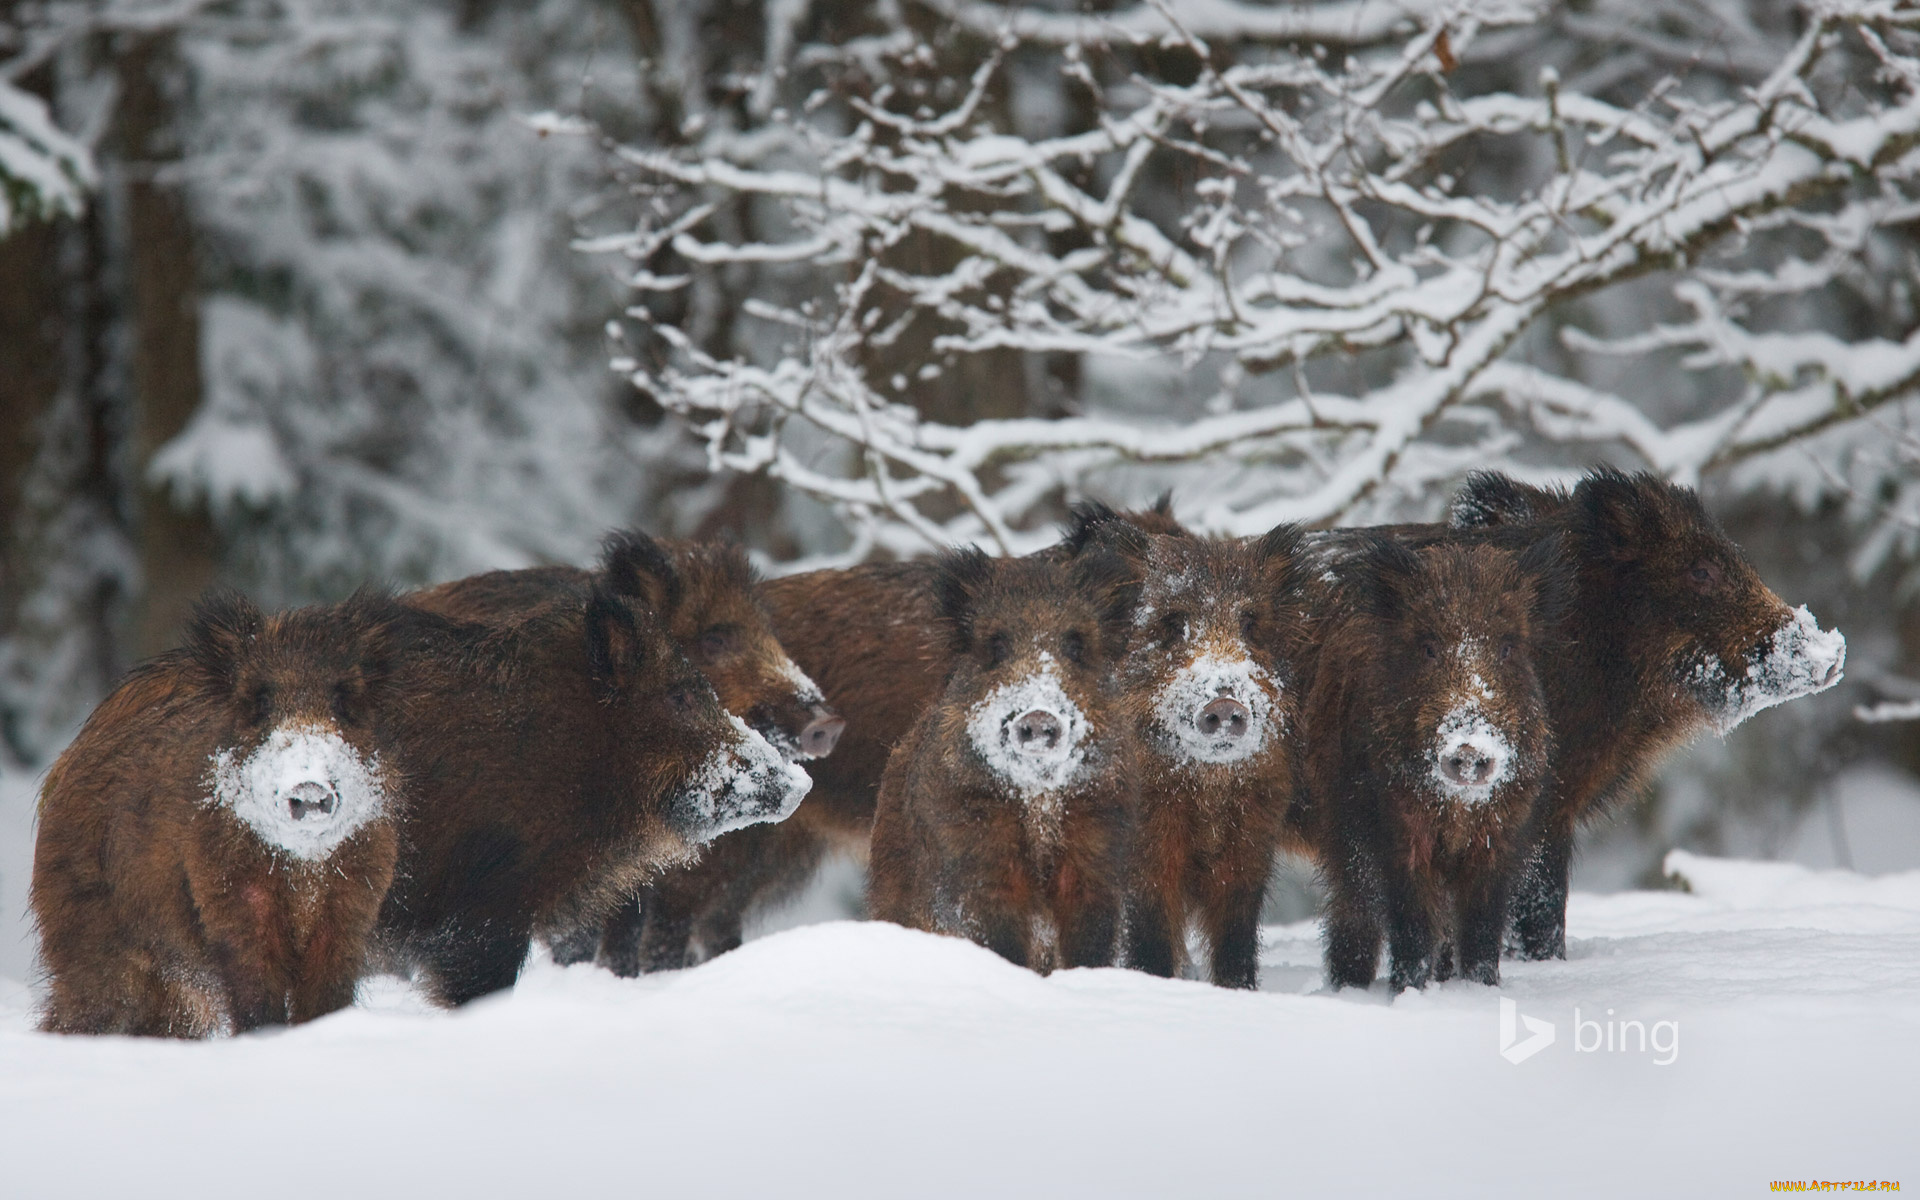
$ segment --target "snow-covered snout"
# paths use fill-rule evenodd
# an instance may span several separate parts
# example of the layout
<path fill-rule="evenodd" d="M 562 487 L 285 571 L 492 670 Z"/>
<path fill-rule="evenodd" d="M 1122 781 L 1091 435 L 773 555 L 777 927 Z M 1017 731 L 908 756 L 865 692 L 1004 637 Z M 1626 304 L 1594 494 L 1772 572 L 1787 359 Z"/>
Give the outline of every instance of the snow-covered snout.
<path fill-rule="evenodd" d="M 791 814 L 810 789 L 811 777 L 736 716 L 726 715 L 734 736 L 710 754 L 688 781 L 676 806 L 681 832 L 691 842 L 705 842 L 730 831 L 759 823 L 781 821 Z"/>
<path fill-rule="evenodd" d="M 966 726 L 972 747 L 989 769 L 1023 793 L 1059 788 L 1070 781 L 1085 758 L 1081 746 L 1089 731 L 1088 719 L 1063 686 L 1059 665 L 1050 652 L 1042 650 L 1034 656 L 1028 670 L 998 685 L 970 709 Z"/>
<path fill-rule="evenodd" d="M 328 723 L 289 722 L 275 727 L 266 738 L 246 752 L 224 747 L 213 755 L 209 770 L 208 802 L 230 812 L 251 829 L 262 842 L 299 860 L 323 859 L 365 824 L 382 816 L 388 804 L 387 790 L 377 754 L 362 754 Z"/>
<path fill-rule="evenodd" d="M 1791 699 L 1823 691 L 1839 682 L 1843 675 L 1846 651 L 1845 637 L 1836 630 L 1822 630 L 1809 610 L 1803 606 L 1786 612 L 1779 624 L 1762 636 L 1741 661 L 1737 658 L 1729 662 L 1712 653 L 1704 654 L 1687 673 L 1686 682 L 1722 735 L 1758 712 Z"/>
<path fill-rule="evenodd" d="M 1280 724 L 1275 700 L 1278 689 L 1267 672 L 1237 645 L 1224 653 L 1208 648 L 1176 670 L 1153 697 L 1153 725 L 1159 731 L 1162 750 L 1178 757 L 1218 764 L 1239 762 L 1262 751 Z"/>

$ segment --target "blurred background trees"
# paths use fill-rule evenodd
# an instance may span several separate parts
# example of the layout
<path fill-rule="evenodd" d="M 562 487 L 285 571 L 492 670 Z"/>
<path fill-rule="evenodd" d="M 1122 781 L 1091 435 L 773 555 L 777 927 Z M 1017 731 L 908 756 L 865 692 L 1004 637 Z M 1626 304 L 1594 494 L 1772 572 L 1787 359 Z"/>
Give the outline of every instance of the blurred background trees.
<path fill-rule="evenodd" d="M 1027 549 L 1082 495 L 1131 504 L 1171 486 L 1181 515 L 1212 531 L 1435 516 L 1464 471 L 1490 465 L 1553 481 L 1601 459 L 1695 481 L 1778 590 L 1850 636 L 1849 683 L 1686 755 L 1587 858 L 1590 884 L 1640 881 L 1667 845 L 1882 869 L 1920 859 L 1920 723 L 1858 721 L 1855 707 L 1920 699 L 1920 461 L 1915 250 L 1920 94 L 1914 15 L 1888 4 L 1702 0 L 985 3 L 966 0 L 429 0 L 403 7 L 360 0 L 0 0 L 0 756 L 42 765 L 126 664 L 167 645 L 191 597 L 218 579 L 277 604 L 337 596 L 368 577 L 409 585 L 500 566 L 583 560 L 611 525 L 742 539 L 771 567 L 921 552 L 947 539 Z"/>

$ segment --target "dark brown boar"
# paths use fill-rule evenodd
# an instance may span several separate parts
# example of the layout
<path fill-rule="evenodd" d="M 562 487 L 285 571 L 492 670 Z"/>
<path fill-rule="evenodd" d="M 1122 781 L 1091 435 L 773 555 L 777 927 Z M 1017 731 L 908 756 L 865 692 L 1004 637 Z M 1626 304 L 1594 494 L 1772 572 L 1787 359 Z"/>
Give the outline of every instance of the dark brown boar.
<path fill-rule="evenodd" d="M 706 675 L 725 706 L 794 761 L 830 754 L 846 722 L 823 703 L 819 687 L 795 666 L 775 635 L 756 591 L 755 574 L 738 546 L 709 542 L 653 538 L 635 530 L 608 535 L 602 562 L 619 564 L 624 578 L 608 581 L 613 590 L 637 597 L 654 609 L 683 653 Z M 487 573 L 443 584 L 404 597 L 407 604 L 459 620 L 486 623 L 514 620 L 557 598 L 583 599 L 595 573 L 589 570 L 557 566 Z"/>
<path fill-rule="evenodd" d="M 819 688 L 793 663 L 773 632 L 750 565 L 738 547 L 718 543 L 654 538 L 631 530 L 608 537 L 608 561 L 621 561 L 629 576 L 614 585 L 644 599 L 662 617 L 680 649 L 706 675 L 723 704 L 795 762 L 831 754 L 846 722 L 823 701 Z M 708 941 L 738 943 L 738 913 L 731 897 L 760 858 L 757 848 L 777 838 L 771 827 L 738 832 L 694 862 L 666 869 L 598 925 L 556 932 L 550 945 L 556 961 L 570 963 L 595 959 L 621 975 L 684 965 L 697 916 L 733 912 L 732 934 L 710 932 L 716 916 L 706 919 Z M 559 597 L 583 597 L 594 573 L 570 566 L 483 573 L 408 596 L 410 604 L 465 620 L 491 622 L 513 619 Z"/>
<path fill-rule="evenodd" d="M 1451 976 L 1455 950 L 1465 978 L 1495 984 L 1509 895 L 1533 836 L 1551 745 L 1546 699 L 1536 669 L 1557 650 L 1552 634 L 1571 584 L 1556 540 L 1538 540 L 1519 556 L 1493 546 L 1435 545 L 1416 551 L 1381 536 L 1370 540 L 1349 565 L 1321 634 L 1305 723 L 1305 784 L 1328 895 L 1325 932 L 1328 980 L 1335 986 L 1369 986 L 1375 975 L 1384 926 L 1395 991 Z"/>
<path fill-rule="evenodd" d="M 1107 966 L 1114 958 L 1136 790 L 1135 717 L 1123 703 L 1115 673 L 1126 644 L 1137 582 L 1120 556 L 1094 550 L 1066 564 L 1041 558 L 995 559 L 968 549 L 943 555 L 936 564 L 935 591 L 940 615 L 949 632 L 952 663 L 939 694 L 894 750 L 883 775 L 870 845 L 869 905 L 872 916 L 915 928 L 968 937 L 1020 965 Z M 1052 948 L 1034 944 L 1035 928 L 1051 933 Z"/>
<path fill-rule="evenodd" d="M 1300 534 L 1294 526 L 1281 526 L 1260 538 L 1243 540 L 1196 538 L 1161 513 L 1115 514 L 1098 506 L 1083 506 L 1065 544 L 1105 540 L 1135 563 L 1143 579 L 1131 643 L 1120 672 L 1121 685 L 1140 713 L 1141 811 L 1126 916 L 1128 965 L 1167 977 L 1180 967 L 1190 915 L 1208 946 L 1211 978 L 1220 986 L 1257 987 L 1258 918 L 1276 850 L 1290 838 L 1287 820 L 1293 794 L 1299 705 L 1294 665 L 1305 628 L 1303 587 L 1295 563 Z M 1171 529 L 1171 533 L 1111 540 L 1113 529 Z"/>
<path fill-rule="evenodd" d="M 42 1026 L 50 1031 L 194 1037 L 312 1019 L 351 1003 L 371 928 L 394 871 L 400 785 L 393 768 L 388 717 L 416 645 L 416 615 L 381 595 L 361 594 L 342 604 L 266 615 L 235 594 L 204 599 L 189 624 L 185 645 L 137 668 L 99 708 L 49 773 L 42 791 L 31 895 L 50 992 Z"/>
<path fill-rule="evenodd" d="M 1513 905 L 1513 948 L 1529 959 L 1565 957 L 1565 903 L 1574 835 L 1580 823 L 1637 794 L 1656 765 L 1671 751 L 1709 729 L 1724 735 L 1754 712 L 1831 686 L 1841 679 L 1846 644 L 1838 632 L 1821 630 L 1806 608 L 1791 609 L 1769 588 L 1704 508 L 1697 493 L 1652 475 L 1601 469 L 1588 473 L 1570 492 L 1535 488 L 1490 473 L 1473 477 L 1455 502 L 1453 540 L 1521 547 L 1541 537 L 1564 537 L 1576 577 L 1576 593 L 1558 632 L 1567 649 L 1542 666 L 1542 679 L 1558 741 L 1540 832 Z"/>
<path fill-rule="evenodd" d="M 790 820 L 739 832 L 716 844 L 698 866 L 663 876 L 632 908 L 622 910 L 602 946 L 602 961 L 620 974 L 683 967 L 698 953 L 707 958 L 739 946 L 746 917 L 782 902 L 803 889 L 824 859 L 833 852 L 865 857 L 880 777 L 892 748 L 937 694 L 951 657 L 934 594 L 933 563 L 922 560 L 801 573 L 762 582 L 758 592 L 780 642 L 848 723 L 832 754 L 805 763 L 814 787 Z"/>
<path fill-rule="evenodd" d="M 533 937 L 548 938 L 600 923 L 658 869 L 693 856 L 699 846 L 728 831 L 789 814 L 807 788 L 806 776 L 722 705 L 705 677 L 680 652 L 649 599 L 632 594 L 641 575 L 620 559 L 633 548 L 617 542 L 583 599 L 560 598 L 507 626 L 479 627 L 461 654 L 439 657 L 410 681 L 395 743 L 411 790 L 398 873 L 379 922 L 383 945 L 401 964 L 419 970 L 438 999 L 454 1005 L 512 985 Z"/>

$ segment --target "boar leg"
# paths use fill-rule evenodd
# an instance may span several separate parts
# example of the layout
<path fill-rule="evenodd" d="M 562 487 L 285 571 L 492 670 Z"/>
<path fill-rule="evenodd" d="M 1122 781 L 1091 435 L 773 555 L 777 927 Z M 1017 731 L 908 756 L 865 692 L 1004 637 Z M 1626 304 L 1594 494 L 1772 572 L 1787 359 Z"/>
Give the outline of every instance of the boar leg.
<path fill-rule="evenodd" d="M 1386 872 L 1384 895 L 1387 919 L 1387 937 L 1391 960 L 1391 982 L 1395 993 L 1410 988 L 1424 988 L 1432 980 L 1437 938 L 1430 908 L 1417 881 L 1404 871 L 1394 870 Z"/>
<path fill-rule="evenodd" d="M 641 972 L 650 973 L 658 971 L 682 969 L 688 965 L 688 952 L 697 898 L 691 897 L 682 889 L 656 887 L 647 908 L 647 917 L 639 944 L 638 965 Z"/>
<path fill-rule="evenodd" d="M 1526 960 L 1565 959 L 1565 920 L 1573 839 L 1572 830 L 1549 828 L 1534 846 L 1520 874 L 1511 902 L 1511 936 L 1507 945 L 1514 957 Z"/>
<path fill-rule="evenodd" d="M 1135 887 L 1126 900 L 1126 965 L 1136 970 L 1169 979 L 1175 974 L 1178 958 L 1174 931 L 1185 922 L 1178 901 L 1169 899 L 1157 888 Z"/>
<path fill-rule="evenodd" d="M 1054 905 L 1055 922 L 1058 932 L 1060 965 L 1064 967 L 1108 967 L 1115 964 L 1122 901 L 1115 889 L 1097 884 L 1079 871 L 1063 873 Z"/>
<path fill-rule="evenodd" d="M 598 936 L 597 961 L 617 976 L 624 978 L 637 977 L 642 971 L 641 943 L 646 932 L 649 912 L 653 905 L 655 889 L 651 886 L 642 886 L 633 897 L 621 903 L 606 918 Z M 589 949 L 587 957 L 593 957 L 594 951 Z"/>
<path fill-rule="evenodd" d="M 605 938 L 634 902 L 628 901 L 621 904 L 606 920 L 604 925 L 590 922 L 582 922 L 547 940 L 553 962 L 567 966 L 593 961 Z"/>
<path fill-rule="evenodd" d="M 1271 867 L 1271 856 L 1257 853 L 1258 866 L 1253 862 L 1219 864 L 1205 913 L 1206 930 L 1211 946 L 1210 976 L 1216 986 L 1250 989 L 1258 988 L 1259 916 Z"/>
<path fill-rule="evenodd" d="M 424 974 L 430 991 L 447 1007 L 456 1007 L 513 986 L 529 949 L 531 932 L 526 924 L 498 919 L 485 919 L 464 924 L 447 932 L 429 954 Z"/>
<path fill-rule="evenodd" d="M 1496 986 L 1499 981 L 1499 964 L 1502 936 L 1506 926 L 1509 887 L 1506 880 L 1510 872 L 1490 871 L 1485 877 L 1462 882 L 1455 890 L 1455 905 L 1460 974 L 1466 980 Z"/>

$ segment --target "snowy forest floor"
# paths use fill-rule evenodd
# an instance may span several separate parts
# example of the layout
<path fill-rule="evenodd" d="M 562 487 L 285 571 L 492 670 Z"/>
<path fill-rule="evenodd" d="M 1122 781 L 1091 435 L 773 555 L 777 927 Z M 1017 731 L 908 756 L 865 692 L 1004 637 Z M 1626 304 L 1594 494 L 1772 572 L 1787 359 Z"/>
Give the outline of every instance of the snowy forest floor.
<path fill-rule="evenodd" d="M 0 981 L 0 1188 L 8 1196 L 366 1196 L 511 1195 L 1060 1196 L 1365 1194 L 1428 1195 L 1760 1195 L 1774 1179 L 1896 1179 L 1920 1188 L 1914 1124 L 1920 1064 L 1920 871 L 1881 877 L 1673 854 L 1668 864 L 1693 890 L 1574 896 L 1568 962 L 1507 964 L 1502 989 L 1450 983 L 1421 994 L 1323 993 L 1313 923 L 1268 928 L 1259 995 L 1113 970 L 1071 971 L 1040 979 L 968 943 L 846 920 L 783 930 L 698 968 L 635 980 L 536 960 L 514 992 L 453 1015 L 433 1011 L 403 982 L 377 981 L 355 1008 L 298 1029 L 203 1044 L 51 1037 L 32 1032 L 32 990 L 19 978 Z M 1554 1042 L 1516 1065 L 1500 1054 L 1499 998 L 1554 1026 Z M 1608 1051 L 1606 1025 L 1640 1020 L 1660 1050 L 1624 1036 Z"/>

